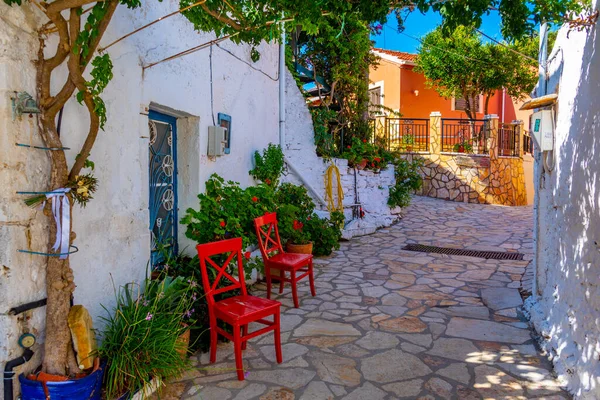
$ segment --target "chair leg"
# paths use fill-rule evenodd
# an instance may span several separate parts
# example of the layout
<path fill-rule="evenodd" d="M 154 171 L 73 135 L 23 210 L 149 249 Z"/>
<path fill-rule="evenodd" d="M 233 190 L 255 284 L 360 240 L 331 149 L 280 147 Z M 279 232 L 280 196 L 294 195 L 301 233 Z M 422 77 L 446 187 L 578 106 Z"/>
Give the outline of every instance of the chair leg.
<path fill-rule="evenodd" d="M 266 271 L 266 275 L 267 293 L 267 299 L 271 299 L 271 293 L 272 281 L 271 277 L 270 270 L 267 269 Z"/>
<path fill-rule="evenodd" d="M 247 324 L 242 326 L 242 338 L 246 336 L 248 333 L 248 326 Z M 242 341 L 241 349 L 244 350 L 247 348 L 247 341 L 245 340 Z"/>
<path fill-rule="evenodd" d="M 281 294 L 283 293 L 284 283 L 285 271 L 282 269 L 280 269 L 280 281 L 279 294 Z"/>
<path fill-rule="evenodd" d="M 234 348 L 235 360 L 237 375 L 239 381 L 244 381 L 244 375 L 242 355 L 240 331 L 240 325 L 233 325 Z"/>
<path fill-rule="evenodd" d="M 291 280 L 292 294 L 294 305 L 295 308 L 299 308 L 298 296 L 297 292 L 297 288 L 296 271 L 291 270 L 293 271 L 290 271 L 291 276 Z"/>
<path fill-rule="evenodd" d="M 280 328 L 280 312 L 278 309 L 274 316 L 274 320 L 275 328 L 274 332 L 275 346 L 276 357 L 277 363 L 282 363 L 282 351 L 281 347 Z"/>
<path fill-rule="evenodd" d="M 210 325 L 209 323 L 210 329 L 210 362 L 211 364 L 216 362 L 217 339 L 217 337 L 216 318 L 210 317 Z"/>
<path fill-rule="evenodd" d="M 309 277 L 310 287 L 311 293 L 313 297 L 316 296 L 316 292 L 314 283 L 313 264 L 312 260 L 311 259 L 309 266 Z"/>

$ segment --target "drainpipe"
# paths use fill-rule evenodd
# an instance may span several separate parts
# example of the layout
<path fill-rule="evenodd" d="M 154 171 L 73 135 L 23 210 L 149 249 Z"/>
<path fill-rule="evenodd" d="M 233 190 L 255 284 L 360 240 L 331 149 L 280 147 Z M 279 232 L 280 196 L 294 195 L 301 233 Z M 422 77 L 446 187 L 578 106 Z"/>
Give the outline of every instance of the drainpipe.
<path fill-rule="evenodd" d="M 13 400 L 13 380 L 15 373 L 13 369 L 25 363 L 31 359 L 34 353 L 33 351 L 27 348 L 23 352 L 22 356 L 9 361 L 5 365 L 3 378 L 4 384 L 4 400 Z"/>
<path fill-rule="evenodd" d="M 534 235 L 535 249 L 533 274 L 532 295 L 537 302 L 538 292 L 538 272 L 541 267 L 540 258 L 540 225 L 541 221 L 540 216 L 540 186 L 543 173 L 544 175 L 543 155 L 539 151 L 536 159 L 538 167 L 535 176 L 534 183 L 537 190 L 534 191 L 534 211 L 535 215 L 534 222 Z M 539 96 L 547 95 L 547 82 L 546 78 L 547 72 L 547 36 L 548 26 L 546 22 L 540 23 L 539 46 L 539 71 L 538 90 L 542 92 Z"/>
<path fill-rule="evenodd" d="M 285 88 L 286 78 L 285 48 L 286 36 L 284 26 L 284 22 L 281 22 L 281 27 L 282 31 L 281 36 L 281 42 L 279 48 L 279 137 L 280 145 L 283 151 L 285 148 Z M 283 19 L 283 13 L 282 16 Z"/>

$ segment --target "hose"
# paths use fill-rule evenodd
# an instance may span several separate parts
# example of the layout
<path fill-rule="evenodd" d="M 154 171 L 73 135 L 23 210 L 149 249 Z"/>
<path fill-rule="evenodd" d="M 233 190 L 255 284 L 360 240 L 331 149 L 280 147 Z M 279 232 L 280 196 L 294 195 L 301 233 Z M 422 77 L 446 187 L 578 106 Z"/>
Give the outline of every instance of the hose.
<path fill-rule="evenodd" d="M 341 182 L 341 177 L 339 169 L 336 165 L 332 163 L 327 169 L 325 173 L 325 186 L 326 194 L 327 208 L 330 213 L 336 211 L 343 212 L 343 201 L 344 197 L 343 188 Z M 333 176 L 334 172 L 336 174 L 337 190 L 337 206 L 335 203 L 333 197 Z"/>

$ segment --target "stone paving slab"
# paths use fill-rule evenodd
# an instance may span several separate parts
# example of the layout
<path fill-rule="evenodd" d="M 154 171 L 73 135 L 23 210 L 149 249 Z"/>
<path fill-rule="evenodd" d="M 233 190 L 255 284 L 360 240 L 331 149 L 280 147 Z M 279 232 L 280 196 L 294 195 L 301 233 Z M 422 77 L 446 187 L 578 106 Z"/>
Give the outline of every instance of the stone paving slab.
<path fill-rule="evenodd" d="M 402 251 L 401 247 L 408 243 L 501 251 L 517 251 L 526 254 L 526 260 L 530 260 L 533 252 L 531 207 L 508 207 L 456 203 L 416 196 L 400 223 L 371 235 L 342 243 L 341 249 L 329 257 L 315 260 L 317 296 L 311 298 L 307 282 L 299 284 L 300 309 L 293 309 L 289 287 L 274 298 L 282 302 L 282 338 L 284 363 L 274 363 L 273 335 L 252 338 L 243 354 L 247 379 L 241 383 L 234 378 L 232 343 L 220 343 L 215 364 L 210 366 L 206 353 L 193 356 L 197 368 L 181 379 L 179 399 L 225 400 L 230 399 L 293 400 L 491 399 L 568 399 L 553 377 L 550 362 L 537 351 L 529 329 L 517 316 L 521 300 L 517 293 L 529 261 L 489 260 L 467 257 Z M 265 287 L 261 283 L 251 289 L 253 295 L 265 297 Z"/>

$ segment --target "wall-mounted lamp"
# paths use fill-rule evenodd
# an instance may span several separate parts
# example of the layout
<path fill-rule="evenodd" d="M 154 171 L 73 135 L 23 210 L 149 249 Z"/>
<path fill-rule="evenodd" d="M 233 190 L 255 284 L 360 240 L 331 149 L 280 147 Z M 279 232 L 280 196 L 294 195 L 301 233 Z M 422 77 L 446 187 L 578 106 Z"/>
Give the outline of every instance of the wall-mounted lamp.
<path fill-rule="evenodd" d="M 419 91 L 417 90 L 413 90 L 413 94 L 416 96 L 420 95 L 419 94 Z"/>

